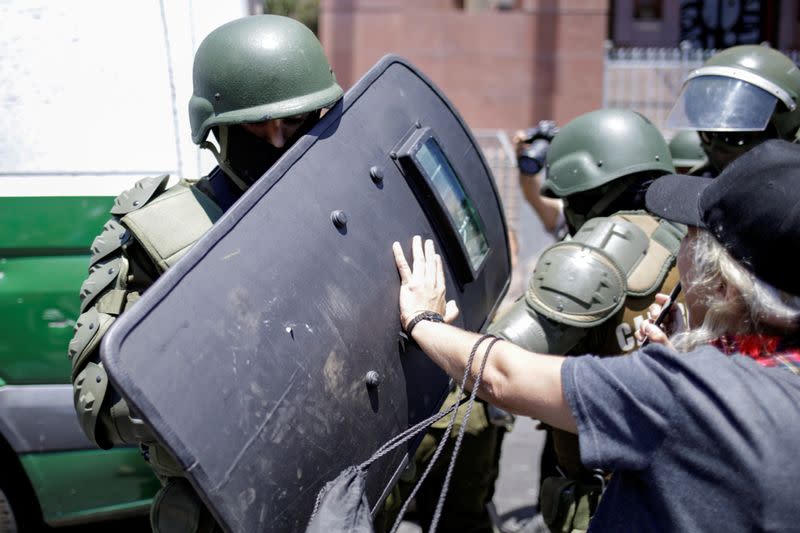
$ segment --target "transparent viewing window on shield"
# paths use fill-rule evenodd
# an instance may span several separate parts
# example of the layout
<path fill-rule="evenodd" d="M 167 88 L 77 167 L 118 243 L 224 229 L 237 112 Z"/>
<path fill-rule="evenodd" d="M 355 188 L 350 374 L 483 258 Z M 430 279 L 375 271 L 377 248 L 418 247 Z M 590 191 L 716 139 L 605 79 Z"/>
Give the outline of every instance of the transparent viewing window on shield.
<path fill-rule="evenodd" d="M 468 255 L 473 270 L 477 272 L 488 252 L 489 246 L 484 233 L 482 220 L 463 188 L 460 181 L 434 138 L 429 138 L 420 147 L 415 155 L 418 163 L 424 171 L 443 204 Z"/>

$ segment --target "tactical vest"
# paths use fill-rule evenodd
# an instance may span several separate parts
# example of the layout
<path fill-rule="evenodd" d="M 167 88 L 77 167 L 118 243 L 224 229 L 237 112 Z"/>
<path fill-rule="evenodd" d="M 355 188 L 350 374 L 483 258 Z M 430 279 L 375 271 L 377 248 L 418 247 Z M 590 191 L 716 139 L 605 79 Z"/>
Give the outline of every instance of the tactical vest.
<path fill-rule="evenodd" d="M 95 444 L 104 449 L 120 443 L 155 443 L 151 433 L 120 396 L 108 386 L 108 379 L 99 356 L 99 343 L 115 319 L 138 299 L 140 295 L 160 275 L 179 260 L 222 214 L 222 209 L 190 182 L 182 181 L 167 189 L 168 176 L 141 179 L 134 187 L 117 197 L 111 210 L 112 217 L 105 225 L 103 231 L 92 243 L 89 275 L 80 289 L 81 310 L 68 351 L 71 360 L 75 406 L 82 429 Z M 170 475 L 178 469 L 163 450 L 156 448 L 151 453 L 151 463 L 165 465 L 162 475 Z"/>
<path fill-rule="evenodd" d="M 610 318 L 590 329 L 577 345 L 567 353 L 573 355 L 590 354 L 602 356 L 626 354 L 640 347 L 633 334 L 647 318 L 647 309 L 655 300 L 655 293 L 669 294 L 679 281 L 678 269 L 675 265 L 677 253 L 683 233 L 681 229 L 666 221 L 661 221 L 647 214 L 627 213 L 618 213 L 614 216 L 632 223 L 647 235 L 649 243 L 646 253 L 639 264 L 627 274 L 627 295 L 621 308 Z M 581 465 L 577 435 L 553 428 L 552 434 L 559 465 L 570 478 L 580 478 L 593 475 Z"/>

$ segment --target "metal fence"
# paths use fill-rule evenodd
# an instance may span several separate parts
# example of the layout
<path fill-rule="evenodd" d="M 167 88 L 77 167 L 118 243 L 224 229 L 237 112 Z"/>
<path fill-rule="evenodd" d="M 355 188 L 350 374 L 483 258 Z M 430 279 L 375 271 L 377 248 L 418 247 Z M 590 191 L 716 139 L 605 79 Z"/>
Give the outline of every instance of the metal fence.
<path fill-rule="evenodd" d="M 508 134 L 502 130 L 474 130 L 473 133 L 494 176 L 497 189 L 502 201 L 508 227 L 512 230 L 518 230 L 519 214 L 519 193 L 517 160 Z"/>
<path fill-rule="evenodd" d="M 678 95 L 683 83 L 690 71 L 701 66 L 704 61 L 718 51 L 714 49 L 697 49 L 686 43 L 682 43 L 678 48 L 616 48 L 609 44 L 606 48 L 604 63 L 603 98 L 603 107 L 633 109 L 648 117 L 669 139 L 674 132 L 666 128 L 665 121 Z M 800 51 L 782 51 L 796 63 L 800 57 Z"/>

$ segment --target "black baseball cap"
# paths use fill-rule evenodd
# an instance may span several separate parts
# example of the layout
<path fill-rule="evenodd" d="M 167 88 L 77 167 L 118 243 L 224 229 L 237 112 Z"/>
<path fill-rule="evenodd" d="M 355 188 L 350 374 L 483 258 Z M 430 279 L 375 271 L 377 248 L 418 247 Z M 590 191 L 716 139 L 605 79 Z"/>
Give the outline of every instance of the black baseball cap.
<path fill-rule="evenodd" d="M 655 180 L 646 193 L 646 208 L 657 217 L 708 230 L 734 258 L 759 278 L 777 288 L 800 296 L 800 270 L 795 262 L 794 253 L 800 252 L 800 146 L 781 140 L 769 140 L 753 148 L 735 160 L 716 179 L 684 175 L 667 175 Z"/>

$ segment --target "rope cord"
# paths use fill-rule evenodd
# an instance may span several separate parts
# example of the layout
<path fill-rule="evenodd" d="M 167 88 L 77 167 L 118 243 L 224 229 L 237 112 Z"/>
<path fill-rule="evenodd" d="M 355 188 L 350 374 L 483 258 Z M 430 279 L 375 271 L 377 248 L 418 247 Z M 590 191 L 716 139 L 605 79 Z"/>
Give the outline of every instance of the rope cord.
<path fill-rule="evenodd" d="M 443 437 L 439 443 L 425 470 L 404 502 L 402 508 L 398 514 L 392 527 L 389 533 L 395 533 L 398 529 L 406 512 L 411 502 L 419 490 L 435 464 L 442 452 L 457 418 L 457 408 L 460 404 L 454 404 L 454 408 Z M 493 335 L 485 334 L 478 339 L 473 346 L 469 356 L 461 383 L 458 389 L 460 395 L 464 390 L 472 367 L 472 363 L 479 347 L 485 339 L 492 338 L 496 340 L 492 344 L 497 340 Z M 478 376 L 468 401 L 467 413 L 461 427 L 459 436 L 461 439 L 468 419 L 468 415 L 471 411 L 477 390 L 484 367 L 486 359 L 486 355 L 484 355 L 484 359 L 480 368 Z M 457 455 L 460 444 L 459 438 L 453 452 L 453 459 Z M 449 473 L 445 483 L 449 483 Z"/>
<path fill-rule="evenodd" d="M 452 415 L 443 437 L 437 447 L 427 467 L 403 505 L 390 532 L 395 533 L 400 525 L 409 505 L 432 469 L 445 446 L 457 418 L 457 409 L 466 402 L 468 406 L 457 439 L 432 524 L 431 532 L 435 531 L 441 512 L 442 506 L 448 490 L 453 468 L 464 436 L 466 425 L 471 413 L 489 353 L 494 344 L 500 339 L 489 334 L 485 334 L 479 338 L 473 346 L 467 362 L 461 383 L 457 390 L 460 396 L 465 389 L 478 348 L 487 339 L 492 339 L 484 354 L 479 371 L 475 379 L 472 391 L 468 397 L 464 396 L 444 411 L 439 412 L 407 429 L 395 436 L 385 443 L 367 460 L 355 467 L 356 472 L 363 473 L 375 462 L 412 438 L 434 423 L 448 415 Z M 312 523 L 317 514 L 321 503 L 328 491 L 330 485 L 326 485 L 318 494 L 308 523 Z"/>
<path fill-rule="evenodd" d="M 468 422 L 480 384 L 481 380 L 489 354 L 495 343 L 501 339 L 493 336 L 484 353 L 480 368 L 473 385 L 466 411 L 453 451 L 444 482 L 442 487 L 436 509 L 429 529 L 429 533 L 435 533 L 441 516 L 445 499 L 447 495 L 452 474 L 460 449 Z M 481 342 L 483 338 L 476 343 L 475 350 Z M 468 364 L 467 368 L 471 368 L 471 364 Z"/>
<path fill-rule="evenodd" d="M 368 459 L 356 467 L 357 470 L 362 472 L 369 468 L 373 462 L 387 454 L 420 433 L 424 429 L 448 415 L 457 409 L 466 402 L 469 398 L 465 396 L 444 411 L 439 412 L 407 429 L 401 433 L 393 437 L 385 443 Z M 327 491 L 324 487 L 318 494 L 311 516 L 310 521 L 315 517 L 322 500 Z"/>
<path fill-rule="evenodd" d="M 392 451 L 409 440 L 434 423 L 438 421 L 454 411 L 464 403 L 468 401 L 468 397 L 464 396 L 457 402 L 444 411 L 442 411 L 416 424 L 416 425 L 393 437 L 383 445 L 366 461 L 358 466 L 359 470 L 365 470 L 374 462 Z"/>

